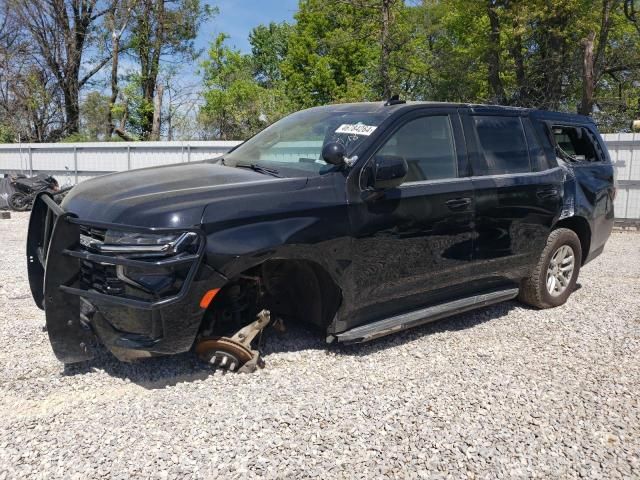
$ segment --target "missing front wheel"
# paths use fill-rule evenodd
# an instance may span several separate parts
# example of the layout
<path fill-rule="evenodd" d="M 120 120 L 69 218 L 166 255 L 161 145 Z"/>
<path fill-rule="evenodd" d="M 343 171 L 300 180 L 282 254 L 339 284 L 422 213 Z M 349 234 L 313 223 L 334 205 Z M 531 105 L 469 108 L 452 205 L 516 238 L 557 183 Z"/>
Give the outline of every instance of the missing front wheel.
<path fill-rule="evenodd" d="M 199 340 L 195 348 L 196 353 L 200 359 L 216 368 L 241 373 L 252 373 L 258 368 L 264 368 L 264 362 L 258 350 L 252 350 L 251 345 L 255 338 L 269 325 L 271 319 L 269 310 L 263 310 L 257 314 L 256 320 L 238 331 L 230 337 L 204 337 Z"/>

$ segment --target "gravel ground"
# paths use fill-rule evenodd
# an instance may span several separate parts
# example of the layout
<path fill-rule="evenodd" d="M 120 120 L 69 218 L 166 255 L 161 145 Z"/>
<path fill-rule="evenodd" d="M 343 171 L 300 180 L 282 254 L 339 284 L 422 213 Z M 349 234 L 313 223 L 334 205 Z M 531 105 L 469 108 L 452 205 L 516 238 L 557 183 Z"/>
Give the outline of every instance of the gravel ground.
<path fill-rule="evenodd" d="M 396 478 L 640 478 L 640 234 L 614 233 L 603 255 L 583 270 L 579 288 L 564 307 L 539 312 L 510 302 L 428 325 L 365 345 L 330 349 L 305 331 L 290 331 L 288 336 L 271 338 L 266 357 L 267 368 L 253 375 L 212 374 L 187 354 L 130 365 L 119 363 L 105 353 L 83 367 L 65 368 L 52 355 L 46 333 L 42 331 L 44 316 L 30 299 L 23 255 L 28 215 L 16 214 L 0 224 L 0 478 L 42 478 L 248 478 L 369 478 L 386 476 Z"/>

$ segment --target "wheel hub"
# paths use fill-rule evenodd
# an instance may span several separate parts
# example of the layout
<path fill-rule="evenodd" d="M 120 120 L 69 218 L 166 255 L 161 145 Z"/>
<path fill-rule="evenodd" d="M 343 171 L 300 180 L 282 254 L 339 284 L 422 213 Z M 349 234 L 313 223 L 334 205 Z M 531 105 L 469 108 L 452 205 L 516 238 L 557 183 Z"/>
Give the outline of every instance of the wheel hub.
<path fill-rule="evenodd" d="M 212 337 L 200 339 L 195 348 L 196 353 L 201 360 L 215 367 L 234 372 L 249 373 L 264 367 L 264 362 L 261 358 L 259 351 L 251 349 L 251 344 L 255 337 L 270 323 L 270 311 L 262 310 L 257 316 L 256 320 L 235 333 L 232 337 Z"/>
<path fill-rule="evenodd" d="M 208 363 L 217 368 L 220 368 L 234 372 L 243 366 L 253 358 L 253 352 L 243 345 L 225 337 L 212 338 L 206 339 L 199 342 L 196 347 L 196 352 L 200 359 Z"/>

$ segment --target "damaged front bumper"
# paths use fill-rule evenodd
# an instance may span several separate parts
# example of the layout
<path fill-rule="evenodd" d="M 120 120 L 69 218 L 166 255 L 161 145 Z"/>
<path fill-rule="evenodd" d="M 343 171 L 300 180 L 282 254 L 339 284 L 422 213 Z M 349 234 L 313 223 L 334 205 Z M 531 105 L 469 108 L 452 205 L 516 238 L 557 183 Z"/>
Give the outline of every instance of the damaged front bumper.
<path fill-rule="evenodd" d="M 180 353 L 190 349 L 197 334 L 204 311 L 199 301 L 207 291 L 224 285 L 227 279 L 203 263 L 205 239 L 202 230 L 186 228 L 142 228 L 125 225 L 86 221 L 66 212 L 47 194 L 40 194 L 34 203 L 30 221 L 27 248 L 29 281 L 34 300 L 39 307 L 45 310 L 48 335 L 56 357 L 64 363 L 80 362 L 93 357 L 96 338 L 120 360 L 129 361 L 150 356 Z M 144 252 L 137 249 L 97 247 L 86 239 L 103 236 L 106 231 L 125 232 L 153 235 L 177 235 L 183 238 L 186 233 L 195 240 L 192 247 L 183 251 L 169 249 Z"/>

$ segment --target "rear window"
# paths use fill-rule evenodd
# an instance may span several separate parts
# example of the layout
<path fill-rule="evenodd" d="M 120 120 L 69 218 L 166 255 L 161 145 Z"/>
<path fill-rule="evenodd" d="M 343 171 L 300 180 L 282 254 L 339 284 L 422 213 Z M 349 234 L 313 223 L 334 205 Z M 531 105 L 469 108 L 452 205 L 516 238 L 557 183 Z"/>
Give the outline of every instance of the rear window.
<path fill-rule="evenodd" d="M 485 160 L 474 166 L 473 175 L 492 175 L 514 173 L 523 173 L 531 171 L 528 149 L 522 124 L 520 117 L 486 116 L 473 116 L 474 124 L 480 150 L 480 154 Z"/>
<path fill-rule="evenodd" d="M 587 129 L 583 127 L 560 125 L 552 125 L 552 131 L 553 137 L 557 147 L 558 155 L 564 160 L 575 162 L 595 162 L 602 161 L 604 157 L 603 153 L 595 138 Z"/>

